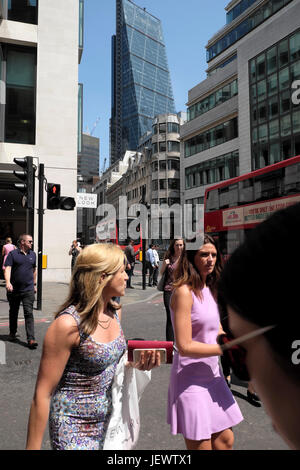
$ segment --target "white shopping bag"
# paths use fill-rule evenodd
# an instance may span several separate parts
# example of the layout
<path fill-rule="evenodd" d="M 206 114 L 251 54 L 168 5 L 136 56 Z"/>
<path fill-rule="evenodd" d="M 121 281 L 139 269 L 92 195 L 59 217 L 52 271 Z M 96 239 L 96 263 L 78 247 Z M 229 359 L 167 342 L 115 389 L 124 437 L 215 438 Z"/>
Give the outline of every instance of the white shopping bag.
<path fill-rule="evenodd" d="M 140 424 L 139 401 L 145 388 L 151 380 L 151 371 L 140 371 L 134 368 L 126 366 L 127 360 L 127 351 L 120 360 L 115 373 L 112 389 L 112 411 L 104 443 L 103 450 L 131 450 L 136 444 L 139 436 Z"/>

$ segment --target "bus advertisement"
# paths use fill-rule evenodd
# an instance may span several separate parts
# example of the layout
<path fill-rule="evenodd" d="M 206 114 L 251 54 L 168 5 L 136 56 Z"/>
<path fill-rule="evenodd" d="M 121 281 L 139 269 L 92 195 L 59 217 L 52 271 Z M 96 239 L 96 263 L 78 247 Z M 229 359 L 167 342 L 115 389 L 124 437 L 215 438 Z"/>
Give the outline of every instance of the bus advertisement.
<path fill-rule="evenodd" d="M 265 220 L 276 211 L 287 207 L 300 201 L 300 155 L 249 173 L 234 178 L 210 187 L 205 191 L 204 210 L 204 230 L 217 239 L 223 257 L 225 261 L 235 249 L 243 242 L 249 231 L 261 222 Z"/>

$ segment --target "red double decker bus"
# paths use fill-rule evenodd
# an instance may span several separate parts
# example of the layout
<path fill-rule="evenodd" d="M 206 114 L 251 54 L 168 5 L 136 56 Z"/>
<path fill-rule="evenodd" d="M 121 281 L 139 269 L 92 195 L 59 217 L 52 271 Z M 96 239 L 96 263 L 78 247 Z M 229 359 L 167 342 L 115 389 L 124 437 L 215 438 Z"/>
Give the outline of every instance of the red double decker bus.
<path fill-rule="evenodd" d="M 96 227 L 96 242 L 101 243 L 113 243 L 117 244 L 124 250 L 128 243 L 129 238 L 127 234 L 128 234 L 129 225 L 136 220 L 133 218 L 127 218 L 127 229 L 126 234 L 123 235 L 119 229 L 120 224 L 118 219 L 114 219 L 108 220 L 105 218 L 99 222 Z M 133 247 L 138 260 L 139 258 L 139 254 L 142 250 L 142 235 L 141 230 L 139 225 L 137 225 L 136 230 L 138 233 L 138 238 L 135 239 Z"/>
<path fill-rule="evenodd" d="M 274 164 L 256 171 L 231 179 L 208 188 L 205 193 L 204 208 L 204 230 L 218 240 L 219 246 L 225 261 L 230 255 L 244 240 L 248 232 L 258 224 L 266 219 L 276 211 L 287 207 L 300 201 L 300 155 Z"/>

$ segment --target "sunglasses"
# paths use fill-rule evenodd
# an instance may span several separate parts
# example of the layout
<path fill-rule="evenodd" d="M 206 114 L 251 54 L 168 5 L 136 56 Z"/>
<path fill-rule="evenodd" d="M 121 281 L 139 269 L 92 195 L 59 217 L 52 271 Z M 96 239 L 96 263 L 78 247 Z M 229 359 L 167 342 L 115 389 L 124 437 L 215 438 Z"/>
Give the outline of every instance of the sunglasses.
<path fill-rule="evenodd" d="M 277 325 L 270 325 L 272 326 L 263 327 L 259 329 L 253 331 L 240 337 L 236 338 L 230 333 L 222 334 L 217 337 L 217 342 L 220 346 L 222 351 L 225 358 L 227 358 L 233 371 L 235 376 L 240 380 L 250 382 L 250 376 L 246 364 L 246 359 L 247 351 L 239 344 L 248 340 L 263 334 L 268 331 L 274 328 Z"/>

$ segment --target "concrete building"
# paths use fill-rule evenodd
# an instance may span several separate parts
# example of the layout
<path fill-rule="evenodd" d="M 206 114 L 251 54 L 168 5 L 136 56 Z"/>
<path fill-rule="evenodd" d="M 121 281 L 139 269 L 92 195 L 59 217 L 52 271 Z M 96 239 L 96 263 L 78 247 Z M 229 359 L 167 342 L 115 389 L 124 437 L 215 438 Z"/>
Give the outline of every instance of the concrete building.
<path fill-rule="evenodd" d="M 112 39 L 112 113 L 110 123 L 110 164 L 121 159 L 127 150 L 137 150 L 140 137 L 151 130 L 153 118 L 158 114 L 175 112 L 174 100 L 163 35 L 161 21 L 149 13 L 146 9 L 134 4 L 131 0 L 116 0 L 116 34 Z"/>
<path fill-rule="evenodd" d="M 14 190 L 14 183 L 19 182 L 13 174 L 13 170 L 21 169 L 13 164 L 14 157 L 32 156 L 38 169 L 40 163 L 45 164 L 45 176 L 48 182 L 61 184 L 61 194 L 76 198 L 77 184 L 78 94 L 78 67 L 83 47 L 83 0 L 55 0 L 9 1 L 5 0 L 1 2 L 0 39 L 0 70 L 1 84 L 0 115 L 0 239 L 11 236 L 15 243 L 18 235 L 26 230 L 26 210 L 21 207 L 21 194 Z M 43 273 L 43 280 L 48 281 L 67 281 L 70 277 L 70 261 L 68 250 L 71 242 L 76 236 L 76 210 L 71 212 L 45 210 L 44 219 L 44 252 L 47 256 L 47 268 Z M 34 247 L 37 251 L 38 230 L 37 214 L 35 213 Z M 38 204 L 38 188 L 36 183 L 36 208 Z M 4 206 L 4 200 L 10 204 Z"/>
<path fill-rule="evenodd" d="M 81 151 L 78 155 L 78 174 L 82 177 L 84 182 L 88 183 L 92 183 L 93 177 L 99 176 L 99 169 L 100 147 L 100 139 L 89 134 L 83 133 L 82 136 L 82 146 Z"/>
<path fill-rule="evenodd" d="M 185 113 L 177 114 L 162 114 L 157 116 L 152 122 L 152 132 L 148 131 L 145 135 L 141 137 L 139 142 L 138 151 L 134 152 L 126 152 L 125 156 L 122 162 L 124 171 L 121 177 L 110 185 L 106 185 L 102 192 L 105 193 L 105 202 L 111 204 L 115 207 L 117 219 L 119 215 L 119 197 L 126 196 L 127 200 L 128 208 L 140 203 L 142 199 L 144 190 L 145 203 L 170 206 L 180 203 L 180 147 L 179 132 L 180 126 L 185 120 Z M 162 249 L 166 249 L 166 247 L 169 243 L 169 238 L 163 241 L 161 236 L 162 228 L 162 222 L 151 220 L 149 225 L 151 231 L 151 224 L 160 224 L 159 233 L 157 238 L 152 242 L 159 242 Z M 98 190 L 107 178 L 102 178 L 102 182 L 97 185 Z M 114 164 L 109 171 L 110 175 L 115 166 Z M 104 202 L 104 194 L 102 199 Z"/>
<path fill-rule="evenodd" d="M 290 157 L 300 154 L 300 115 L 299 106 L 294 105 L 291 98 L 293 81 L 300 79 L 300 31 L 299 27 L 300 7 L 300 0 L 234 0 L 227 5 L 227 24 L 210 39 L 206 47 L 208 66 L 206 79 L 188 92 L 188 122 L 181 127 L 181 148 L 182 156 L 181 181 L 183 192 L 182 202 L 201 203 L 207 186 L 271 164 Z"/>

